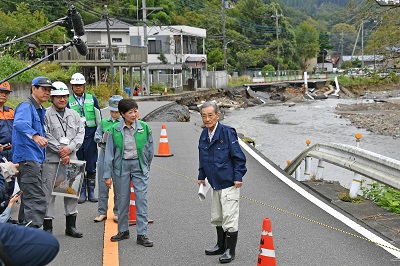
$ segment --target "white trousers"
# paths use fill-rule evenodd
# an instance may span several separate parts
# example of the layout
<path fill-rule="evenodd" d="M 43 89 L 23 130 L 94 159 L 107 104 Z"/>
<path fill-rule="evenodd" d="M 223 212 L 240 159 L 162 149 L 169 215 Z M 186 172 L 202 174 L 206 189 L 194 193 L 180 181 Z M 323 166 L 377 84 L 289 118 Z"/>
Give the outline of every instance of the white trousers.
<path fill-rule="evenodd" d="M 221 226 L 225 232 L 234 232 L 238 231 L 239 209 L 240 188 L 237 188 L 234 186 L 228 188 L 220 190 L 212 190 L 211 220 L 211 224 L 214 226 Z"/>

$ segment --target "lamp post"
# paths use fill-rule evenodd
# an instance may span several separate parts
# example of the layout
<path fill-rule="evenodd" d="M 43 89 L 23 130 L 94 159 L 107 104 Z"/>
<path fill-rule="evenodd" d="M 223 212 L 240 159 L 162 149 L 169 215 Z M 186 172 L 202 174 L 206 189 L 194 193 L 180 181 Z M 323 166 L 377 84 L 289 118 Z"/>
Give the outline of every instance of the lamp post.
<path fill-rule="evenodd" d="M 276 13 L 270 17 L 275 18 L 276 22 L 276 33 L 277 51 L 277 69 L 278 79 L 279 81 L 280 72 L 279 74 L 280 69 L 279 64 L 279 18 L 283 16 L 282 14 L 278 14 L 278 10 L 276 8 Z"/>

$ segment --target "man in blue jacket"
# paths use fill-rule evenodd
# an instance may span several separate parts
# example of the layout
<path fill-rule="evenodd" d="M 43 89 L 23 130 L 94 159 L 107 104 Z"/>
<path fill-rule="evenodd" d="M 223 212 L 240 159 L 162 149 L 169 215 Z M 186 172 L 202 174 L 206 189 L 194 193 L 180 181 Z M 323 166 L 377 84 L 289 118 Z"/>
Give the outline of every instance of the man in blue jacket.
<path fill-rule="evenodd" d="M 200 107 L 200 111 L 203 123 L 205 127 L 202 132 L 199 141 L 199 164 L 198 185 L 205 185 L 205 178 L 207 178 L 212 188 L 211 224 L 216 227 L 217 233 L 217 244 L 212 248 L 205 250 L 205 255 L 214 255 L 223 254 L 218 260 L 222 263 L 230 263 L 235 257 L 235 252 L 238 234 L 239 207 L 240 189 L 242 185 L 242 178 L 247 171 L 246 166 L 246 158 L 240 147 L 235 129 L 218 122 L 220 114 L 219 109 L 215 101 L 206 102 Z"/>
<path fill-rule="evenodd" d="M 14 119 L 12 137 L 13 163 L 19 163 L 19 170 L 18 179 L 20 188 L 23 192 L 18 219 L 20 223 L 26 224 L 32 221 L 31 226 L 39 228 L 43 223 L 46 211 L 46 201 L 45 194 L 43 190 L 42 169 L 42 164 L 45 158 L 45 148 L 48 143 L 45 137 L 44 121 L 45 111 L 41 104 L 48 100 L 50 96 L 50 91 L 54 88 L 51 81 L 46 77 L 40 76 L 32 80 L 31 95 L 24 101 L 17 106 Z"/>

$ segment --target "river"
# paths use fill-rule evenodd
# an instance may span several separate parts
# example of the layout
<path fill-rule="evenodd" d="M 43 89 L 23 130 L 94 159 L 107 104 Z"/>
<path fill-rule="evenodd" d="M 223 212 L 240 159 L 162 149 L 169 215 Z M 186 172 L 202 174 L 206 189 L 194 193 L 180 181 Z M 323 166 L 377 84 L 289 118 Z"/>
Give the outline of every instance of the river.
<path fill-rule="evenodd" d="M 282 168 L 285 168 L 287 160 L 292 160 L 300 153 L 307 148 L 306 140 L 311 140 L 311 145 L 322 142 L 328 142 L 352 145 L 357 146 L 356 142 L 355 133 L 361 133 L 362 137 L 358 147 L 395 159 L 400 160 L 400 138 L 395 138 L 388 136 L 378 135 L 352 126 L 350 122 L 334 112 L 337 104 L 348 104 L 365 102 L 365 100 L 359 99 L 338 99 L 330 98 L 325 100 L 310 101 L 296 104 L 295 106 L 290 107 L 282 103 L 264 104 L 244 109 L 230 110 L 226 112 L 222 123 L 229 125 L 236 128 L 237 132 L 251 138 L 255 141 L 257 150 Z M 325 165 L 324 180 L 339 181 L 342 186 L 349 188 L 353 177 L 353 173 L 332 165 Z M 313 158 L 313 164 L 311 176 L 316 173 L 317 160 Z M 302 172 L 304 172 L 304 164 L 301 164 Z"/>

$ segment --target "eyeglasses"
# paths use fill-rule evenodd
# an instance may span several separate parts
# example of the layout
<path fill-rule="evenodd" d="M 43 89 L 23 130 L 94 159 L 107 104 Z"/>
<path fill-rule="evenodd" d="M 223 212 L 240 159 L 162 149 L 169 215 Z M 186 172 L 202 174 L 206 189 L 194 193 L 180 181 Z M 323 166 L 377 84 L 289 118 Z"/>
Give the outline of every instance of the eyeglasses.
<path fill-rule="evenodd" d="M 54 96 L 55 98 L 60 99 L 68 99 L 69 95 L 58 95 Z"/>
<path fill-rule="evenodd" d="M 0 90 L 0 94 L 4 94 L 7 95 L 11 93 L 8 91 Z"/>

